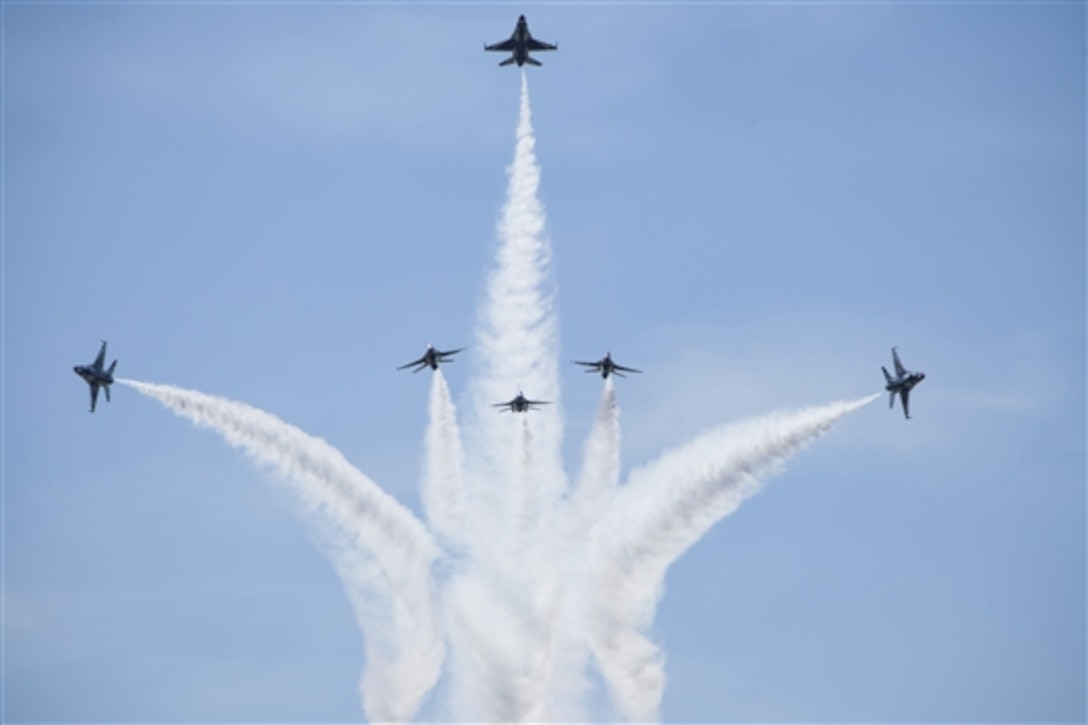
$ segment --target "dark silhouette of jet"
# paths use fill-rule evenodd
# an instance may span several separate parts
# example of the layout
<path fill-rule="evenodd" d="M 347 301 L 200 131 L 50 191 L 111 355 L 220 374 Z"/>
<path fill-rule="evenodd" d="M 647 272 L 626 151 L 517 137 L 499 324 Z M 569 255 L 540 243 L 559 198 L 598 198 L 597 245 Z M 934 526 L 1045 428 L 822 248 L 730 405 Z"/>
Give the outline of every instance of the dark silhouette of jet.
<path fill-rule="evenodd" d="M 509 401 L 493 404 L 493 407 L 500 408 L 500 412 L 525 412 L 537 409 L 533 406 L 547 405 L 550 401 L 536 401 L 527 399 L 520 390 L 518 395 Z"/>
<path fill-rule="evenodd" d="M 525 16 L 521 15 L 510 38 L 493 44 L 484 44 L 484 51 L 512 52 L 512 56 L 499 63 L 500 67 L 516 63 L 520 67 L 527 64 L 538 66 L 543 65 L 529 55 L 530 51 L 541 51 L 556 50 L 558 45 L 537 40 L 533 38 L 528 28 Z"/>
<path fill-rule="evenodd" d="M 621 377 L 627 377 L 622 373 L 641 373 L 641 370 L 631 368 L 619 365 L 614 362 L 611 357 L 610 352 L 607 352 L 605 357 L 600 360 L 594 362 L 576 361 L 572 363 L 588 367 L 585 371 L 586 373 L 600 372 L 602 378 L 607 379 L 611 373 Z"/>
<path fill-rule="evenodd" d="M 909 408 L 909 395 L 913 387 L 925 379 L 925 374 L 921 372 L 910 372 L 902 364 L 897 353 L 896 347 L 892 347 L 893 362 L 896 374 L 894 378 L 882 365 L 882 370 L 886 380 L 886 390 L 890 392 L 889 401 L 889 408 L 894 407 L 896 394 L 900 395 L 903 411 L 906 419 L 910 419 Z"/>
<path fill-rule="evenodd" d="M 419 359 L 398 367 L 397 370 L 401 370 L 414 367 L 413 373 L 417 372 L 429 366 L 432 370 L 437 370 L 440 363 L 448 362 L 452 362 L 451 356 L 464 350 L 466 348 L 460 348 L 447 351 L 440 351 L 435 349 L 433 345 L 428 344 L 425 353 Z"/>
<path fill-rule="evenodd" d="M 94 413 L 98 394 L 100 388 L 104 389 L 107 402 L 110 402 L 110 391 L 109 386 L 114 382 L 113 375 L 117 362 L 115 359 L 108 369 L 104 369 L 104 364 L 107 346 L 106 341 L 102 341 L 102 345 L 94 362 L 89 365 L 74 366 L 74 372 L 86 381 L 90 385 L 91 405 L 90 412 Z"/>

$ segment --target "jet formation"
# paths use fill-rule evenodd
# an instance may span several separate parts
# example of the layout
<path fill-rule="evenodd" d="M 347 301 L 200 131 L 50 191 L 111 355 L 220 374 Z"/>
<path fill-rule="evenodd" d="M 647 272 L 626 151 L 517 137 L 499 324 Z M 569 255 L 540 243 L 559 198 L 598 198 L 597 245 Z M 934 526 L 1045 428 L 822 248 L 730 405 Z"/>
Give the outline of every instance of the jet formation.
<path fill-rule="evenodd" d="M 414 367 L 413 374 L 429 366 L 433 370 L 437 370 L 440 363 L 449 362 L 453 362 L 452 356 L 464 350 L 466 348 L 461 348 L 445 351 L 436 350 L 433 345 L 428 344 L 425 353 L 418 359 L 398 367 L 397 370 L 401 370 Z"/>
<path fill-rule="evenodd" d="M 491 44 L 484 44 L 484 51 L 512 52 L 510 57 L 500 62 L 498 66 L 507 66 L 515 63 L 519 68 L 527 64 L 537 66 L 543 65 L 528 54 L 532 51 L 548 51 L 557 49 L 558 45 L 534 39 L 529 30 L 525 16 L 520 14 L 514 30 L 509 39 Z"/>
<path fill-rule="evenodd" d="M 437 350 L 433 345 L 428 344 L 427 349 L 420 358 L 395 368 L 399 370 L 414 368 L 411 372 L 415 373 L 428 367 L 433 370 L 437 370 L 439 365 L 444 362 L 453 362 L 449 358 L 465 349 L 461 348 L 445 351 Z M 571 361 L 579 365 L 587 366 L 586 372 L 599 372 L 605 380 L 611 375 L 626 377 L 623 373 L 641 373 L 641 370 L 619 365 L 612 360 L 610 351 L 603 358 L 595 362 Z M 500 412 L 515 412 L 520 413 L 535 410 L 538 406 L 550 404 L 550 401 L 539 401 L 527 399 L 520 390 L 518 395 L 508 401 L 491 404 L 497 408 L 501 408 Z"/>
<path fill-rule="evenodd" d="M 104 366 L 107 346 L 107 342 L 103 340 L 101 347 L 93 363 L 86 365 L 78 365 L 74 367 L 74 372 L 86 381 L 90 387 L 91 405 L 90 410 L 92 414 L 95 410 L 99 389 L 104 389 L 107 402 L 110 402 L 110 391 L 109 386 L 114 382 L 113 373 L 118 361 L 113 361 L 107 370 Z"/>
<path fill-rule="evenodd" d="M 533 38 L 524 15 L 520 15 L 509 39 L 484 45 L 484 51 L 509 52 L 511 56 L 499 62 L 499 66 L 517 65 L 521 67 L 527 64 L 538 66 L 543 65 L 531 56 L 529 52 L 557 50 L 558 45 Z M 908 371 L 901 363 L 896 348 L 892 347 L 895 377 L 882 367 L 886 382 L 885 390 L 889 392 L 889 407 L 893 408 L 896 396 L 900 397 L 905 418 L 910 419 L 909 398 L 911 390 L 926 377 L 924 373 Z M 113 373 L 117 363 L 116 359 L 108 368 L 103 368 L 107 345 L 104 340 L 95 361 L 91 365 L 73 367 L 75 372 L 90 385 L 91 405 L 90 412 L 94 412 L 100 387 L 105 390 L 106 400 L 110 400 L 109 386 L 114 382 Z M 453 362 L 452 357 L 466 348 L 439 350 L 429 344 L 421 357 L 396 368 L 398 370 L 411 369 L 414 374 L 426 368 L 436 371 L 441 363 Z M 584 367 L 586 373 L 599 373 L 604 380 L 611 375 L 626 377 L 625 373 L 641 373 L 641 370 L 620 365 L 608 353 L 598 361 L 570 361 Z M 551 402 L 528 399 L 520 390 L 518 395 L 508 401 L 491 404 L 502 412 L 528 412 Z"/>
<path fill-rule="evenodd" d="M 885 390 L 889 391 L 889 408 L 893 408 L 897 393 L 900 397 L 905 418 L 910 420 L 909 407 L 909 396 L 912 389 L 925 378 L 925 374 L 921 372 L 913 372 L 906 369 L 901 362 L 895 346 L 892 350 L 893 363 L 895 370 L 895 378 L 885 368 L 881 366 L 886 382 Z"/>
<path fill-rule="evenodd" d="M 611 373 L 619 377 L 627 377 L 622 373 L 640 373 L 643 371 L 619 365 L 613 361 L 609 352 L 607 352 L 605 357 L 595 362 L 572 361 L 573 364 L 587 366 L 585 372 L 589 373 L 600 372 L 603 379 L 607 379 Z"/>

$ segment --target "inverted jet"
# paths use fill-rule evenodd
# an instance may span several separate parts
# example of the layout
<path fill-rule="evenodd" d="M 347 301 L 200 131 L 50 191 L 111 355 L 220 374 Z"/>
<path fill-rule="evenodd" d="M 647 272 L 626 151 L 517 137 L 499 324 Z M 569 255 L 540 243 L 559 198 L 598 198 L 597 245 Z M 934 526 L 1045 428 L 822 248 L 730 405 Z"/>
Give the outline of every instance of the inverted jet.
<path fill-rule="evenodd" d="M 107 345 L 106 341 L 102 341 L 102 345 L 94 362 L 88 365 L 79 365 L 74 367 L 74 372 L 86 381 L 90 387 L 91 405 L 90 412 L 94 413 L 99 389 L 104 389 L 107 402 L 110 402 L 110 391 L 109 386 L 114 382 L 113 373 L 118 360 L 114 360 L 108 369 L 104 367 Z"/>
<path fill-rule="evenodd" d="M 426 351 L 420 358 L 411 362 L 398 367 L 397 370 L 401 370 L 414 367 L 413 373 L 417 372 L 429 366 L 432 370 L 437 370 L 440 363 L 448 362 L 452 362 L 452 356 L 464 350 L 466 348 L 460 348 L 452 350 L 444 351 L 437 350 L 433 345 L 428 344 Z"/>
<path fill-rule="evenodd" d="M 525 412 L 536 409 L 536 406 L 547 405 L 550 401 L 538 401 L 527 399 L 520 390 L 518 395 L 510 400 L 502 403 L 495 403 L 492 407 L 501 408 L 500 412 Z"/>
<path fill-rule="evenodd" d="M 536 66 L 543 65 L 529 55 L 530 51 L 543 51 L 556 50 L 559 45 L 549 43 L 534 39 L 529 31 L 525 16 L 521 15 L 510 38 L 493 44 L 484 44 L 484 51 L 512 52 L 511 56 L 499 63 L 499 67 L 515 64 L 520 67 L 527 63 Z"/>
<path fill-rule="evenodd" d="M 892 347 L 892 353 L 895 372 L 894 378 L 882 365 L 882 370 L 886 380 L 886 389 L 889 393 L 889 408 L 893 408 L 897 393 L 900 397 L 905 418 L 910 419 L 909 410 L 909 395 L 913 387 L 925 379 L 925 374 L 921 372 L 913 372 L 906 369 L 901 362 L 895 347 Z"/>
<path fill-rule="evenodd" d="M 641 370 L 630 368 L 616 364 L 611 357 L 610 352 L 607 352 L 605 357 L 595 362 L 577 361 L 571 361 L 575 364 L 581 365 L 587 368 L 584 372 L 590 373 L 599 372 L 604 379 L 608 378 L 610 374 L 614 374 L 620 377 L 627 377 L 622 373 L 641 373 Z"/>

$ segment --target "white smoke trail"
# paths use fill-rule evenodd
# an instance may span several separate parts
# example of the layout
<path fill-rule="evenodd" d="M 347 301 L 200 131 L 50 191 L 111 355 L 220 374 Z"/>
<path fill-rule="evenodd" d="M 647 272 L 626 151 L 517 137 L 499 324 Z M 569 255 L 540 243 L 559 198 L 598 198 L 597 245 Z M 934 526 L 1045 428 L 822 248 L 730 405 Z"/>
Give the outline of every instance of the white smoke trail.
<path fill-rule="evenodd" d="M 589 544 L 586 582 L 595 587 L 588 616 L 591 648 L 620 713 L 634 720 L 656 720 L 665 684 L 663 661 L 659 648 L 642 635 L 652 620 L 667 568 L 722 518 L 732 513 L 744 499 L 759 491 L 761 478 L 777 471 L 789 457 L 830 429 L 838 420 L 879 397 L 875 395 L 860 400 L 840 402 L 786 414 L 776 414 L 711 430 L 633 473 L 606 516 L 593 531 Z"/>
<path fill-rule="evenodd" d="M 586 443 L 582 470 L 572 497 L 572 508 L 571 517 L 575 528 L 570 534 L 572 539 L 580 541 L 608 504 L 618 485 L 620 473 L 620 440 L 619 411 L 613 379 L 609 378 L 605 381 L 594 424 Z"/>
<path fill-rule="evenodd" d="M 201 426 L 209 427 L 293 484 L 343 581 L 366 640 L 366 665 L 360 685 L 364 711 L 373 722 L 411 719 L 440 676 L 448 642 L 451 711 L 456 720 L 500 722 L 580 721 L 588 719 L 583 709 L 591 652 L 620 714 L 635 720 L 656 719 L 666 683 L 662 650 L 644 634 L 653 618 L 667 568 L 714 525 L 760 488 L 760 480 L 846 415 L 877 397 L 829 405 L 714 429 L 634 472 L 620 488 L 620 426 L 614 381 L 606 381 L 576 488 L 568 498 L 561 456 L 562 414 L 559 404 L 558 327 L 549 280 L 551 248 L 545 235 L 527 82 L 523 74 L 516 145 L 502 217 L 496 261 L 481 308 L 475 349 L 483 371 L 472 391 L 472 457 L 466 459 L 448 387 L 440 371 L 433 375 L 421 497 L 429 528 L 459 556 L 435 566 L 443 554 L 422 524 L 325 442 L 248 405 L 168 386 L 119 379 Z M 554 403 L 526 414 L 493 415 L 489 404 L 508 399 L 523 385 L 526 396 Z"/>
<path fill-rule="evenodd" d="M 450 673 L 455 682 L 453 708 L 456 719 L 463 721 L 542 722 L 553 720 L 554 686 L 557 654 L 554 643 L 564 587 L 557 575 L 550 535 L 542 525 L 543 513 L 537 487 L 532 484 L 534 461 L 533 429 L 528 413 L 503 417 L 517 431 L 510 457 L 516 463 L 510 478 L 501 483 L 510 489 L 493 517 L 465 523 L 479 528 L 465 573 L 449 582 L 448 595 L 452 652 Z"/>
<path fill-rule="evenodd" d="M 464 545 L 464 525 L 466 510 L 463 463 L 463 452 L 460 434 L 456 419 L 456 410 L 443 374 L 440 369 L 433 373 L 429 407 L 429 422 L 426 436 L 422 493 L 422 501 L 427 521 L 431 530 L 456 549 Z"/>
<path fill-rule="evenodd" d="M 507 198 L 499 221 L 495 268 L 490 275 L 478 321 L 474 351 L 482 369 L 473 390 L 475 418 L 471 430 L 475 457 L 469 460 L 468 496 L 480 520 L 466 521 L 470 567 L 464 579 L 453 583 L 450 599 L 459 610 L 451 619 L 456 630 L 450 637 L 472 651 L 472 657 L 452 659 L 451 675 L 472 690 L 454 706 L 458 718 L 509 721 L 550 720 L 553 622 L 559 611 L 559 587 L 555 565 L 544 544 L 554 511 L 566 485 L 561 456 L 562 425 L 558 368 L 558 330 L 549 278 L 551 247 L 545 235 L 545 214 L 539 198 L 540 171 L 536 158 L 527 80 L 523 74 L 514 158 L 508 170 Z M 493 414 L 490 404 L 509 399 L 520 389 L 531 399 L 550 401 L 539 411 L 507 415 Z"/>
<path fill-rule="evenodd" d="M 610 504 L 620 479 L 620 445 L 619 410 L 613 381 L 606 378 L 593 427 L 586 442 L 582 468 L 570 497 L 562 502 L 556 516 L 554 540 L 549 543 L 551 557 L 560 569 L 562 586 L 557 596 L 558 615 L 552 619 L 551 647 L 553 656 L 551 676 L 552 715 L 556 719 L 571 722 L 587 721 L 583 703 L 590 686 L 586 676 L 589 660 L 586 631 L 586 617 L 584 551 L 587 534 Z"/>
<path fill-rule="evenodd" d="M 522 76 L 515 154 L 509 170 L 507 197 L 498 226 L 499 245 L 496 251 L 496 267 L 489 277 L 485 299 L 480 311 L 475 350 L 483 370 L 474 392 L 478 410 L 486 409 L 487 404 L 509 399 L 521 388 L 528 397 L 553 402 L 534 414 L 533 425 L 536 445 L 534 479 L 546 498 L 559 498 L 565 477 L 560 456 L 561 428 L 557 359 L 558 349 L 558 328 L 549 281 L 551 248 L 545 233 L 545 213 L 539 197 L 540 171 L 536 158 L 527 79 Z M 482 455 L 489 455 L 509 451 L 515 446 L 513 425 L 497 416 L 484 415 L 477 423 L 483 438 Z M 502 477 L 509 476 L 517 462 L 507 458 L 486 462 Z"/>
<path fill-rule="evenodd" d="M 436 615 L 431 566 L 440 552 L 415 516 L 352 466 L 337 449 L 264 411 L 237 402 L 172 386 L 121 379 L 117 380 L 157 400 L 198 426 L 211 428 L 260 463 L 270 466 L 291 485 L 313 520 L 320 538 L 342 579 L 366 639 L 366 666 L 360 684 L 364 710 L 372 721 L 405 721 L 412 717 L 440 675 L 445 650 Z"/>

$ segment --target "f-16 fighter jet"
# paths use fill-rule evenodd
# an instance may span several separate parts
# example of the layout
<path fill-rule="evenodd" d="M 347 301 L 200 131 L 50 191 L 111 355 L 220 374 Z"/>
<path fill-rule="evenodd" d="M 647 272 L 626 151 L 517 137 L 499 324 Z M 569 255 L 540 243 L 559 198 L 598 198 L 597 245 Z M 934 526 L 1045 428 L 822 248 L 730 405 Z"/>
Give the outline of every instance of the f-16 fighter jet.
<path fill-rule="evenodd" d="M 621 377 L 627 377 L 622 373 L 640 373 L 643 371 L 619 365 L 613 361 L 609 351 L 605 357 L 595 362 L 571 361 L 576 364 L 588 367 L 584 372 L 591 373 L 596 372 L 600 372 L 602 378 L 607 379 L 611 373 Z"/>
<path fill-rule="evenodd" d="M 529 55 L 529 51 L 541 51 L 556 50 L 558 45 L 537 40 L 533 38 L 528 28 L 525 16 L 521 15 L 511 36 L 508 40 L 484 45 L 485 51 L 513 52 L 510 57 L 499 63 L 500 67 L 516 63 L 520 67 L 527 63 L 531 65 L 539 66 L 543 65 Z"/>
<path fill-rule="evenodd" d="M 527 399 L 520 390 L 518 395 L 509 401 L 501 403 L 493 403 L 493 407 L 504 409 L 499 412 L 525 412 L 537 409 L 533 406 L 547 405 L 550 401 L 536 401 Z"/>
<path fill-rule="evenodd" d="M 889 401 L 889 408 L 893 408 L 897 392 L 900 396 L 905 417 L 910 420 L 909 409 L 909 397 L 911 389 L 925 378 L 925 374 L 921 372 L 912 372 L 905 369 L 900 360 L 895 347 L 892 347 L 892 353 L 894 366 L 896 374 L 894 378 L 882 365 L 882 370 L 886 380 L 886 390 L 890 392 Z"/>
<path fill-rule="evenodd" d="M 90 385 L 91 405 L 90 412 L 94 413 L 98 394 L 100 388 L 104 389 L 107 402 L 110 402 L 110 391 L 109 386 L 114 382 L 113 375 L 117 362 L 115 359 L 108 369 L 103 369 L 107 346 L 106 341 L 102 341 L 101 347 L 96 358 L 92 364 L 75 366 L 73 371 Z"/>
<path fill-rule="evenodd" d="M 447 351 L 440 351 L 434 348 L 433 345 L 428 344 L 427 349 L 423 355 L 419 359 L 398 367 L 397 370 L 402 370 L 407 368 L 414 367 L 413 373 L 418 372 L 426 367 L 430 367 L 433 370 L 437 370 L 439 363 L 452 362 L 451 357 L 465 349 L 465 347 Z"/>

